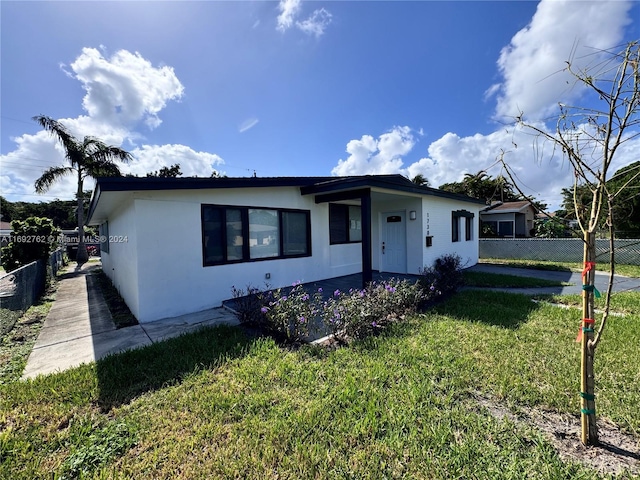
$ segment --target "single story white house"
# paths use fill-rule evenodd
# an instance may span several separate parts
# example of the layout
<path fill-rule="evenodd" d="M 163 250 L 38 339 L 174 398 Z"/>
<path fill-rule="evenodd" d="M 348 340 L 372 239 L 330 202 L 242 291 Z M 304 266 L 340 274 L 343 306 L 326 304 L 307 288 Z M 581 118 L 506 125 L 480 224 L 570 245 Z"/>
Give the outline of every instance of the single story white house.
<path fill-rule="evenodd" d="M 297 281 L 305 283 L 362 272 L 363 282 L 372 280 L 372 271 L 417 274 L 441 255 L 457 253 L 469 267 L 478 261 L 478 217 L 484 202 L 472 198 L 414 184 L 400 174 L 344 177 L 208 178 L 148 178 L 122 177 L 98 179 L 90 204 L 87 224 L 100 227 L 103 271 L 108 275 L 139 322 L 148 322 L 220 306 L 222 301 L 231 298 L 231 288 L 262 287 L 267 283 L 273 288 L 288 286 Z"/>
<path fill-rule="evenodd" d="M 487 229 L 493 233 L 491 236 L 506 237 L 531 237 L 537 210 L 530 202 L 526 201 L 502 202 L 496 202 L 480 212 L 481 225 L 483 229 Z"/>

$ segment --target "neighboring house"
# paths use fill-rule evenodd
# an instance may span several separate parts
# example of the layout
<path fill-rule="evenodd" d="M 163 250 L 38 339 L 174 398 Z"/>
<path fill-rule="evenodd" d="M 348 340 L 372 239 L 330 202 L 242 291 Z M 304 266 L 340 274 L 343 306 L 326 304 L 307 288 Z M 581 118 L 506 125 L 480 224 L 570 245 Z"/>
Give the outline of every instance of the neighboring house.
<path fill-rule="evenodd" d="M 12 232 L 11 222 L 4 221 L 0 221 L 0 248 L 4 247 L 8 245 L 10 236 L 11 236 Z M 1 260 L 0 263 L 1 266 Z"/>
<path fill-rule="evenodd" d="M 87 224 L 100 226 L 100 235 L 106 240 L 101 246 L 103 268 L 139 321 L 147 322 L 215 307 L 231 297 L 231 288 L 264 287 L 266 282 L 271 288 L 288 286 L 297 281 L 305 283 L 362 272 L 364 282 L 371 280 L 373 271 L 416 274 L 444 254 L 458 254 L 468 267 L 478 262 L 477 218 L 483 202 L 472 198 L 418 185 L 399 175 L 343 177 L 217 178 L 99 178 L 90 203 Z"/>
<path fill-rule="evenodd" d="M 537 210 L 529 201 L 518 201 L 514 202 L 498 202 L 486 208 L 480 212 L 481 227 L 481 231 L 486 233 L 484 236 L 511 237 L 531 237 L 534 226 L 534 221 Z M 488 228 L 494 234 L 486 234 Z"/>

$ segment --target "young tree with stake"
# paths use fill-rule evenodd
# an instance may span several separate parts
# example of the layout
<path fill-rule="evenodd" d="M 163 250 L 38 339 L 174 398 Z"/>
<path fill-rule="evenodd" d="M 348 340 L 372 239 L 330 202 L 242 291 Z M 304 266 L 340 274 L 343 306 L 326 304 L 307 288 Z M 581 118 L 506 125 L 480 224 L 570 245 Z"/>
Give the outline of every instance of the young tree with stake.
<path fill-rule="evenodd" d="M 620 52 L 599 52 L 597 63 L 583 69 L 575 67 L 572 61 L 567 62 L 566 69 L 575 79 L 576 83 L 585 87 L 594 94 L 603 107 L 571 106 L 560 104 L 560 113 L 557 118 L 556 131 L 550 133 L 542 127 L 527 123 L 521 114 L 516 120 L 518 125 L 534 132 L 538 139 L 550 142 L 563 153 L 574 173 L 574 193 L 588 189 L 592 197 L 585 213 L 578 209 L 584 209 L 578 198 L 574 196 L 574 207 L 584 241 L 583 300 L 582 317 L 578 339 L 581 344 L 581 440 L 584 445 L 598 445 L 598 435 L 596 422 L 594 360 L 595 349 L 600 342 L 608 318 L 615 268 L 615 253 L 614 244 L 615 232 L 614 203 L 640 175 L 640 164 L 625 183 L 610 182 L 614 160 L 623 144 L 638 137 L 640 133 L 640 42 L 628 42 Z M 604 219 L 610 241 L 610 273 L 603 312 L 598 323 L 594 306 L 595 298 L 601 296 L 594 285 L 596 265 L 596 231 Z M 503 163 L 510 173 L 508 164 Z"/>

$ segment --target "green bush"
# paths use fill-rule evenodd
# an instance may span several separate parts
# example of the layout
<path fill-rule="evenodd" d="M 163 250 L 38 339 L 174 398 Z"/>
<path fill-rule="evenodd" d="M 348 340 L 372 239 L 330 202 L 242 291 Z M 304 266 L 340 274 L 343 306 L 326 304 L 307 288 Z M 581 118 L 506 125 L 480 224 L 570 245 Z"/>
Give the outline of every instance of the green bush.
<path fill-rule="evenodd" d="M 265 319 L 267 328 L 283 335 L 290 341 L 303 341 L 316 334 L 321 328 L 318 319 L 322 317 L 323 304 L 321 290 L 312 294 L 308 293 L 300 283 L 294 283 L 291 289 L 278 289 L 265 293 L 261 296 L 263 300 L 261 311 Z"/>
<path fill-rule="evenodd" d="M 448 254 L 436 259 L 432 267 L 425 268 L 420 270 L 422 278 L 418 281 L 424 290 L 434 291 L 439 295 L 448 296 L 456 292 L 464 283 L 464 277 L 462 271 L 462 262 L 460 256 L 453 254 Z"/>
<path fill-rule="evenodd" d="M 47 218 L 35 217 L 28 217 L 25 221 L 15 220 L 11 222 L 12 231 L 11 240 L 7 246 L 2 248 L 1 254 L 2 264 L 8 272 L 15 270 L 34 261 L 41 260 L 47 260 L 50 254 L 57 246 L 57 239 L 60 232 L 53 224 L 52 220 Z"/>
<path fill-rule="evenodd" d="M 328 331 L 341 341 L 362 338 L 376 333 L 393 321 L 403 319 L 405 315 L 414 313 L 425 298 L 425 293 L 417 283 L 392 279 L 381 283 L 372 282 L 364 290 L 354 289 L 345 292 L 335 291 L 332 296 L 323 305 L 323 323 Z"/>

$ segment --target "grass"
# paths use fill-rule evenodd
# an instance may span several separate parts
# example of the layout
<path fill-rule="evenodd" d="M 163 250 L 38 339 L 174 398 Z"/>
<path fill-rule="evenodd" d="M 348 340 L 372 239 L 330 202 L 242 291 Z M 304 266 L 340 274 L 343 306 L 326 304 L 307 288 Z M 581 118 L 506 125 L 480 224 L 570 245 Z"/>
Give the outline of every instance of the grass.
<path fill-rule="evenodd" d="M 481 258 L 480 263 L 502 264 L 515 267 L 557 271 L 582 271 L 584 265 L 580 262 L 558 262 L 516 259 L 499 259 Z M 640 266 L 617 264 L 615 267 L 615 274 L 636 278 L 640 278 Z M 607 262 L 597 263 L 597 270 L 602 271 L 610 271 L 610 267 Z"/>
<path fill-rule="evenodd" d="M 488 287 L 511 288 L 536 288 L 541 287 L 564 286 L 569 283 L 550 280 L 510 275 L 479 272 L 475 272 L 463 271 L 465 285 L 475 287 Z"/>
<path fill-rule="evenodd" d="M 52 305 L 55 295 L 55 288 L 50 287 L 36 304 L 30 307 L 25 313 L 19 312 L 10 312 L 16 317 L 14 323 L 2 336 L 0 347 L 0 384 L 14 382 L 20 378 L 32 349 L 36 341 L 41 328 Z M 0 309 L 0 315 L 8 311 Z"/>
<path fill-rule="evenodd" d="M 473 399 L 477 390 L 514 408 L 536 407 L 575 414 L 579 409 L 579 351 L 575 342 L 579 313 L 545 304 L 535 304 L 525 296 L 485 291 L 464 291 L 427 313 L 393 326 L 382 335 L 335 350 L 309 346 L 294 350 L 281 349 L 269 338 L 249 338 L 238 328 L 220 327 L 169 340 L 58 374 L 0 386 L 0 478 L 31 479 L 78 475 L 84 478 L 433 478 L 538 478 L 600 478 L 594 471 L 561 461 L 547 440 L 534 428 L 495 418 Z M 640 437 L 640 389 L 639 329 L 640 295 L 614 296 L 615 305 L 635 312 L 613 320 L 596 356 L 598 413 Z"/>

